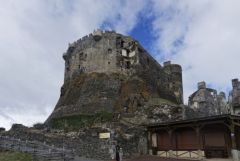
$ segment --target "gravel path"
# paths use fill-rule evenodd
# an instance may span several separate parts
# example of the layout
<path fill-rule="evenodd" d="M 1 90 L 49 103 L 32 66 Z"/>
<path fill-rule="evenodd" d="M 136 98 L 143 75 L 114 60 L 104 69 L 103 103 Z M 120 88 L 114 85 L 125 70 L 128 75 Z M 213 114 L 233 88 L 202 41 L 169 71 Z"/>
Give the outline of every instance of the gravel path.
<path fill-rule="evenodd" d="M 190 160 L 181 159 L 167 158 L 162 158 L 158 156 L 140 156 L 142 157 L 138 157 L 133 159 L 123 160 L 126 161 L 192 161 Z"/>

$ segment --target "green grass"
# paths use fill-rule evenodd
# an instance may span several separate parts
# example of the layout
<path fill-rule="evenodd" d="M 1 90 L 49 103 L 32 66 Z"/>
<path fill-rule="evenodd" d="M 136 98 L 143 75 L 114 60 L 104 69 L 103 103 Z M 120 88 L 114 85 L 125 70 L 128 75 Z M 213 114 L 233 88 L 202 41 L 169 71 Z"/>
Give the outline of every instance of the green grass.
<path fill-rule="evenodd" d="M 0 152 L 0 161 L 32 161 L 32 159 L 31 155 L 23 153 L 16 152 L 12 152 L 8 151 L 6 152 Z"/>
<path fill-rule="evenodd" d="M 53 118 L 50 122 L 50 127 L 54 129 L 63 129 L 67 131 L 73 131 L 78 130 L 81 128 L 86 127 L 90 127 L 96 123 L 99 123 L 108 122 L 112 120 L 113 116 L 112 114 L 104 111 L 91 115 L 79 115 L 67 116 L 59 118 Z"/>

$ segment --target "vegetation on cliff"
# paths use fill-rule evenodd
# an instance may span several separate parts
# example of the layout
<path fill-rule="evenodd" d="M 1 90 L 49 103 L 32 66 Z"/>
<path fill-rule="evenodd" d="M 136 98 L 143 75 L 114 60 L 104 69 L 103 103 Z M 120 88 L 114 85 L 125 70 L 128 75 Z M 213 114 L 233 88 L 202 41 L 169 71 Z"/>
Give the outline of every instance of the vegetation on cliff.
<path fill-rule="evenodd" d="M 66 116 L 58 118 L 53 118 L 50 122 L 49 124 L 51 128 L 56 129 L 63 129 L 69 131 L 75 131 L 85 127 L 92 127 L 94 124 L 99 123 L 109 122 L 112 121 L 113 117 L 113 114 L 105 111 L 101 111 L 101 112 L 95 114 L 89 115 L 84 114 L 78 115 Z"/>

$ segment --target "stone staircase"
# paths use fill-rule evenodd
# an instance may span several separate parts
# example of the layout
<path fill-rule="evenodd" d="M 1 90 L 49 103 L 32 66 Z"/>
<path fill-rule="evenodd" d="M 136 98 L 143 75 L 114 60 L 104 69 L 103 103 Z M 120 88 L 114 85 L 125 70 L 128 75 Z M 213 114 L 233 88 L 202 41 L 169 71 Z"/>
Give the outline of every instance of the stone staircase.
<path fill-rule="evenodd" d="M 75 156 L 73 150 L 66 149 L 63 147 L 64 148 L 60 148 L 48 145 L 44 143 L 33 141 L 21 141 L 23 140 L 13 138 L 5 137 L 0 136 L 0 148 L 2 149 L 14 151 L 22 152 L 31 154 L 33 156 L 33 160 L 36 161 L 74 161 Z"/>

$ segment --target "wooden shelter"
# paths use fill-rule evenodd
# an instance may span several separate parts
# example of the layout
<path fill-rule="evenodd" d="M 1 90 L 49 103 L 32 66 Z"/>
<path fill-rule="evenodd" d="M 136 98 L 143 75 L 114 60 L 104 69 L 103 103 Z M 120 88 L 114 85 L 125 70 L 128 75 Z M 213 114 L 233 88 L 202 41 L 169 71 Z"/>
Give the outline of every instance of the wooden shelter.
<path fill-rule="evenodd" d="M 155 155 L 159 155 L 163 157 L 190 158 L 195 158 L 199 159 L 206 158 L 221 158 L 236 157 L 232 155 L 239 155 L 240 149 L 240 116 L 230 115 L 218 115 L 214 116 L 202 118 L 198 118 L 187 120 L 163 123 L 152 125 L 148 127 L 149 135 L 149 148 L 151 153 Z"/>

